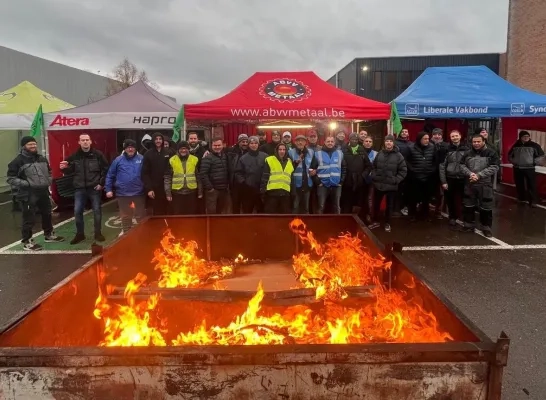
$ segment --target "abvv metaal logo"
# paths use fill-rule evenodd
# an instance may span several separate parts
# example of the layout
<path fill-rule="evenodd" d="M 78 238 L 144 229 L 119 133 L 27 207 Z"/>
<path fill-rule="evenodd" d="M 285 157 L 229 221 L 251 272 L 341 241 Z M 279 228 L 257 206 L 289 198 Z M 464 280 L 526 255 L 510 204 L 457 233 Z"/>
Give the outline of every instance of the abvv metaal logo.
<path fill-rule="evenodd" d="M 311 96 L 311 89 L 301 81 L 287 78 L 280 78 L 264 82 L 261 86 L 259 90 L 260 93 L 263 97 L 273 101 L 277 101 L 282 103 L 287 102 L 293 102 L 305 100 Z"/>
<path fill-rule="evenodd" d="M 405 115 L 408 116 L 418 116 L 419 114 L 419 104 L 417 103 L 407 103 L 405 106 Z"/>
<path fill-rule="evenodd" d="M 524 115 L 525 113 L 525 103 L 512 103 L 511 105 L 511 109 L 510 114 L 513 115 Z"/>

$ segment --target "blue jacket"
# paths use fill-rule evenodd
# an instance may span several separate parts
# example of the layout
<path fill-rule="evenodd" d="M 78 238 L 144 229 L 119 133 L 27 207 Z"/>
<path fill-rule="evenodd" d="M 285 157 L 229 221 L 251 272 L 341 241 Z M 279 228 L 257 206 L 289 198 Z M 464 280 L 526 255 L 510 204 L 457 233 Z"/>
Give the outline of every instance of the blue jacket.
<path fill-rule="evenodd" d="M 343 163 L 344 159 L 342 150 L 335 150 L 329 153 L 324 148 L 322 150 L 316 153 L 318 162 L 317 175 L 323 186 L 328 188 L 332 187 L 341 186 L 343 183 L 346 171 L 346 167 Z"/>
<path fill-rule="evenodd" d="M 309 167 L 310 169 L 312 164 L 314 153 L 314 151 L 308 148 L 305 154 L 304 162 L 298 164 L 294 171 L 293 176 L 292 174 L 294 185 L 295 183 L 296 188 L 301 188 L 303 185 L 303 169 L 305 166 L 305 170 L 308 182 L 307 181 L 307 185 L 310 189 L 313 185 L 312 177 L 309 174 Z M 300 158 L 300 157 L 296 148 L 291 148 L 288 152 L 290 158 L 294 162 Z"/>
<path fill-rule="evenodd" d="M 105 190 L 107 192 L 115 192 L 115 196 L 122 197 L 136 196 L 144 194 L 144 186 L 141 177 L 141 171 L 143 163 L 143 156 L 137 153 L 131 159 L 124 153 L 115 159 L 109 169 L 106 177 Z"/>

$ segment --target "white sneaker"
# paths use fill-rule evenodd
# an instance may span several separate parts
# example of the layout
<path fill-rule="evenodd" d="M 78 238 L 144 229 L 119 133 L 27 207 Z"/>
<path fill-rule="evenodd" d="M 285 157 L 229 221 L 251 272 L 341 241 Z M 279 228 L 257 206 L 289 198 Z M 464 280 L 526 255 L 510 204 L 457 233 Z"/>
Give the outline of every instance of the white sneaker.
<path fill-rule="evenodd" d="M 31 239 L 29 241 L 25 242 L 23 242 L 23 250 L 28 251 L 38 251 L 43 250 L 43 247 L 41 245 L 37 244 Z"/>

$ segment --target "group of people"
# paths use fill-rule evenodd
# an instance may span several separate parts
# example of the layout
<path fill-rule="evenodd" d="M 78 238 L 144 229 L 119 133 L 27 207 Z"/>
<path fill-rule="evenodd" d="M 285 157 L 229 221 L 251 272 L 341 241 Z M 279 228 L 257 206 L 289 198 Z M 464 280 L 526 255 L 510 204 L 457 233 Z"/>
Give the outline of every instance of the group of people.
<path fill-rule="evenodd" d="M 214 137 L 209 144 L 201 141 L 195 132 L 190 132 L 185 140 L 175 144 L 158 132 L 150 136 L 148 149 L 139 152 L 135 141 L 127 138 L 123 143 L 123 151 L 110 165 L 103 153 L 93 147 L 91 135 L 80 133 L 78 150 L 60 163 L 60 169 L 73 179 L 76 233 L 70 244 L 76 244 L 86 240 L 83 215 L 86 204 L 90 201 L 94 215 L 94 241 L 103 241 L 101 203 L 103 193 L 108 198 L 117 197 L 123 234 L 148 213 L 155 215 L 180 215 L 238 213 L 297 214 L 356 213 L 373 229 L 379 228 L 382 202 L 385 198 L 383 226 L 387 233 L 391 231 L 391 217 L 396 213 L 407 215 L 413 220 L 433 218 L 429 211 L 431 202 L 440 218 L 445 198 L 451 226 L 455 227 L 462 213 L 463 231 L 474 231 L 476 209 L 484 236 L 491 236 L 493 200 L 493 182 L 500 166 L 499 154 L 488 145 L 488 132 L 479 128 L 468 141 L 463 141 L 459 130 L 450 131 L 449 142 L 444 142 L 443 130 L 436 128 L 418 133 L 415 143 L 410 142 L 408 129 L 403 129 L 396 138 L 392 135 L 385 136 L 380 151 L 373 150 L 373 139 L 364 131 L 349 134 L 348 141 L 343 131 L 325 138 L 322 147 L 318 143 L 318 134 L 314 129 L 293 138 L 290 132 L 273 132 L 269 143 L 263 131 L 252 137 L 242 133 L 233 147 L 226 147 L 222 138 Z M 23 137 L 21 153 L 8 165 L 8 183 L 16 189 L 23 213 L 22 242 L 26 250 L 40 250 L 41 246 L 32 241 L 32 232 L 36 208 L 40 212 L 46 242 L 64 241 L 52 231 L 50 195 L 51 170 L 47 159 L 38 153 L 35 138 Z M 521 201 L 537 204 L 536 186 L 532 184 L 534 168 L 544 156 L 542 148 L 530 140 L 529 132 L 522 131 L 510 154 L 516 173 L 516 181 Z"/>

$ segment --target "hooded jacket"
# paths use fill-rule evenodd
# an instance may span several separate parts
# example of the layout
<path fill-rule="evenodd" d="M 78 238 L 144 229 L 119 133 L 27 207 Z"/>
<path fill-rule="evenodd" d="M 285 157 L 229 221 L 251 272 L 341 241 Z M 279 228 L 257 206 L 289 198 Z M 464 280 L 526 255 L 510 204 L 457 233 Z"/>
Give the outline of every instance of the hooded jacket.
<path fill-rule="evenodd" d="M 162 147 L 159 151 L 155 146 L 149 150 L 144 155 L 141 176 L 146 192 L 153 191 L 164 192 L 164 187 L 163 182 L 164 176 L 169 166 L 169 160 L 173 153 L 172 149 Z M 152 143 L 154 143 L 156 137 L 161 136 L 165 141 L 165 138 L 159 134 L 157 134 L 152 137 Z"/>
<path fill-rule="evenodd" d="M 461 170 L 461 160 L 469 148 L 465 143 L 461 141 L 458 146 L 450 142 L 446 150 L 446 154 L 443 161 L 440 165 L 439 172 L 441 184 L 447 184 L 447 179 L 464 179 L 465 176 Z"/>
<path fill-rule="evenodd" d="M 398 186 L 405 178 L 407 174 L 407 167 L 403 156 L 399 151 L 399 149 L 395 146 L 391 151 L 384 149 L 378 153 L 373 162 L 373 168 L 371 174 L 372 181 L 375 188 L 380 191 L 398 191 Z"/>
<path fill-rule="evenodd" d="M 27 201 L 31 193 L 36 192 L 40 192 L 47 193 L 48 189 L 52 182 L 51 175 L 51 169 L 47 159 L 39 153 L 32 153 L 28 152 L 23 148 L 20 153 L 8 164 L 7 179 L 7 183 L 13 187 L 17 188 L 17 192 L 16 197 L 20 200 Z"/>
<path fill-rule="evenodd" d="M 354 154 L 349 144 L 344 150 L 344 159 L 346 163 L 346 177 L 344 181 L 344 186 L 353 190 L 353 191 L 360 188 L 364 185 L 365 181 L 372 169 L 372 164 L 369 158 L 369 154 L 362 145 L 358 145 L 356 152 Z"/>
<path fill-rule="evenodd" d="M 411 177 L 416 180 L 425 181 L 434 177 L 438 172 L 438 165 L 436 155 L 436 146 L 430 143 L 424 146 L 420 143 L 424 135 L 429 135 L 425 132 L 420 132 L 418 135 L 415 143 L 412 147 L 407 162 L 407 166 L 410 171 Z"/>

